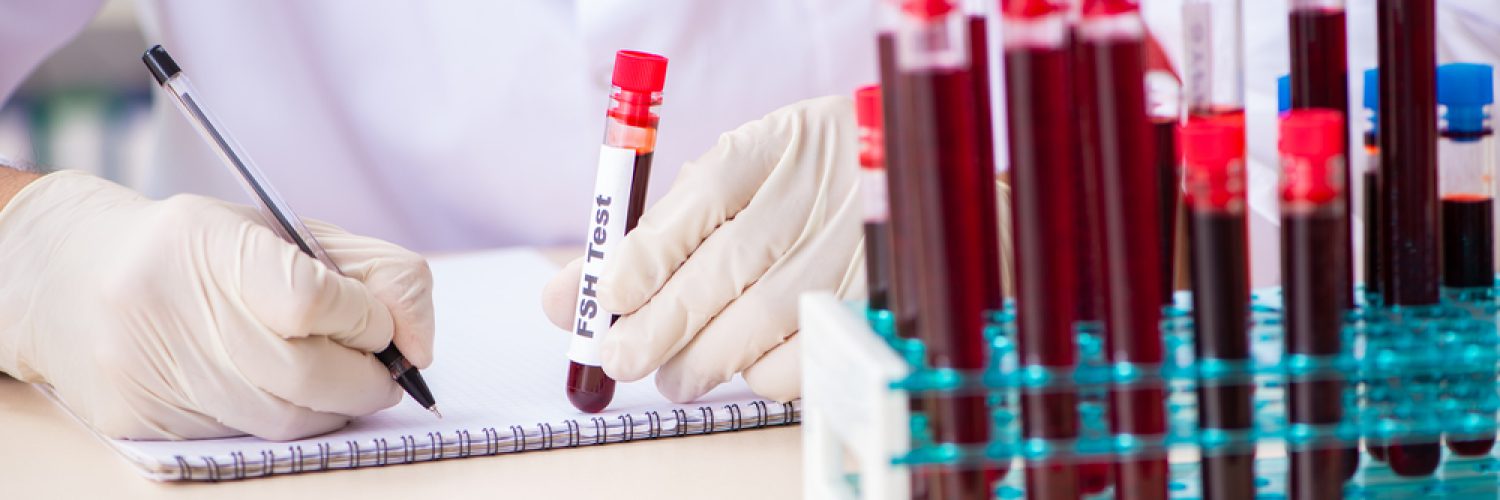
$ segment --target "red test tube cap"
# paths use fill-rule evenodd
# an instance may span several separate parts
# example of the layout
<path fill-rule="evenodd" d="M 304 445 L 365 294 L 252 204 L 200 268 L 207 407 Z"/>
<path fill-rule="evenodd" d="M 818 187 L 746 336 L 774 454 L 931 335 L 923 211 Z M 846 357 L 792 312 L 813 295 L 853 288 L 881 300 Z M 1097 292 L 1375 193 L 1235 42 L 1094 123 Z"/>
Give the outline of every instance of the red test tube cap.
<path fill-rule="evenodd" d="M 879 85 L 867 85 L 855 90 L 855 106 L 857 125 L 861 127 L 876 128 L 883 128 L 883 115 L 881 89 Z"/>
<path fill-rule="evenodd" d="M 1323 203 L 1336 200 L 1342 191 L 1341 179 L 1336 178 L 1343 167 L 1342 161 L 1334 161 L 1342 156 L 1344 151 L 1343 132 L 1344 122 L 1341 114 L 1335 111 L 1323 109 L 1294 110 L 1281 119 L 1279 148 L 1283 159 L 1283 170 L 1281 184 L 1281 198 L 1283 202 L 1292 201 Z"/>
<path fill-rule="evenodd" d="M 881 89 L 879 85 L 869 85 L 857 89 L 855 95 L 855 103 L 856 121 L 859 131 L 860 148 L 859 159 L 863 168 L 882 168 L 885 163 L 884 152 L 883 109 L 882 104 Z"/>
<path fill-rule="evenodd" d="M 1002 14 L 1007 17 L 1022 18 L 1033 18 L 1046 16 L 1064 10 L 1066 3 L 1055 0 L 1003 0 L 1001 6 Z"/>
<path fill-rule="evenodd" d="M 622 50 L 617 52 L 612 75 L 612 85 L 628 91 L 649 93 L 662 91 L 664 84 L 668 60 L 662 56 L 649 53 L 630 50 Z"/>
<path fill-rule="evenodd" d="M 956 9 L 955 0 L 896 0 L 900 2 L 901 10 L 912 16 L 925 20 L 940 17 L 948 14 Z"/>
<path fill-rule="evenodd" d="M 1085 16 L 1104 16 L 1138 12 L 1140 3 L 1136 0 L 1083 0 L 1082 14 Z"/>
<path fill-rule="evenodd" d="M 1337 155 L 1342 155 L 1344 150 L 1343 137 L 1343 118 L 1339 112 L 1326 109 L 1306 109 L 1289 112 L 1280 122 L 1279 150 L 1284 155 L 1322 160 Z"/>
<path fill-rule="evenodd" d="M 1242 141 L 1236 141 L 1234 128 L 1222 124 L 1206 121 L 1196 121 L 1182 126 L 1180 130 L 1180 139 L 1184 163 L 1187 169 L 1202 168 L 1222 171 L 1229 163 L 1241 157 L 1240 145 Z"/>

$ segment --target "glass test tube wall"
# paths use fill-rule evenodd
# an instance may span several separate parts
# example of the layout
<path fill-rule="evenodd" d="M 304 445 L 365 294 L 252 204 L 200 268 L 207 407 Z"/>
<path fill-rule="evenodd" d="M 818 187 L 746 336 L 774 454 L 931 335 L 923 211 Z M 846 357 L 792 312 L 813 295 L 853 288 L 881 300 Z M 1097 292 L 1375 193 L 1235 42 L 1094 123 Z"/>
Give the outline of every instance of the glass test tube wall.
<path fill-rule="evenodd" d="M 567 397 L 578 410 L 592 413 L 602 411 L 612 399 L 616 382 L 606 375 L 600 365 L 598 345 L 617 316 L 602 310 L 596 300 L 599 279 L 613 250 L 623 236 L 635 227 L 643 211 L 656 139 L 667 60 L 659 55 L 633 51 L 619 51 L 616 56 L 603 143 L 601 149 L 587 239 L 588 246 L 579 287 L 579 304 L 576 312 L 574 335 L 568 353 Z"/>
<path fill-rule="evenodd" d="M 1288 357 L 1307 357 L 1317 366 L 1332 365 L 1316 361 L 1334 358 L 1341 353 L 1345 294 L 1339 293 L 1341 261 L 1345 242 L 1336 229 L 1347 224 L 1344 200 L 1343 120 L 1336 110 L 1294 110 L 1281 120 L 1280 145 L 1283 167 L 1280 183 L 1280 205 L 1282 216 L 1282 249 L 1284 353 Z M 1351 453 L 1333 437 L 1333 428 L 1343 419 L 1343 382 L 1340 374 L 1324 370 L 1287 382 L 1287 423 L 1316 438 L 1291 449 L 1289 497 L 1297 499 L 1341 498 Z"/>
<path fill-rule="evenodd" d="M 1065 379 L 1077 366 L 1074 326 L 1078 318 L 1077 217 L 1079 170 L 1072 108 L 1073 96 L 1067 12 L 1046 0 L 1011 0 L 1003 4 L 1004 42 L 1003 60 L 1006 82 L 1007 128 L 1012 187 L 1012 224 L 1016 245 L 1016 275 L 1017 340 L 1023 366 L 1050 371 Z M 1020 392 L 1022 438 L 1062 450 L 1080 436 L 1076 391 L 1049 389 Z M 1029 462 L 1024 470 L 1027 498 L 1078 498 L 1082 492 L 1077 465 L 1070 457 Z"/>
<path fill-rule="evenodd" d="M 1103 261 L 1105 296 L 1105 351 L 1110 364 L 1134 366 L 1148 373 L 1160 366 L 1164 350 L 1160 330 L 1161 230 L 1159 218 L 1160 190 L 1153 167 L 1155 148 L 1146 108 L 1145 69 L 1145 27 L 1135 2 L 1126 0 L 1090 0 L 1084 3 L 1078 28 L 1079 50 L 1078 81 L 1083 129 L 1085 175 L 1098 177 L 1100 201 L 1097 214 L 1102 231 L 1096 235 Z M 1166 455 L 1159 444 L 1166 431 L 1164 389 L 1159 380 L 1149 377 L 1111 387 L 1108 397 L 1111 433 L 1131 436 L 1140 445 L 1126 450 L 1114 463 L 1115 494 L 1120 498 L 1166 498 L 1169 484 Z"/>
<path fill-rule="evenodd" d="M 1226 436 L 1248 436 L 1253 427 L 1253 381 L 1247 367 L 1251 366 L 1249 327 L 1250 320 L 1249 238 L 1246 208 L 1245 136 L 1243 121 L 1210 119 L 1188 120 L 1181 132 L 1184 155 L 1184 194 L 1188 208 L 1195 356 L 1198 363 L 1247 368 L 1221 380 L 1201 383 L 1197 389 L 1199 426 L 1203 432 L 1217 431 Z M 1209 499 L 1239 498 L 1255 490 L 1254 443 L 1230 440 L 1223 447 L 1203 450 L 1200 473 L 1202 497 Z"/>
<path fill-rule="evenodd" d="M 1347 42 L 1344 0 L 1290 0 L 1289 22 L 1291 71 L 1290 69 L 1292 109 L 1331 109 L 1339 112 L 1348 124 Z M 1351 243 L 1343 245 L 1347 252 L 1342 263 L 1345 270 L 1346 305 L 1353 306 L 1352 289 L 1353 257 Z M 1346 226 L 1339 231 L 1346 241 L 1350 241 L 1351 229 Z M 1342 181 L 1344 186 L 1352 185 L 1347 178 Z M 1349 158 L 1347 144 L 1344 157 Z M 1344 213 L 1351 212 L 1347 205 Z"/>
<path fill-rule="evenodd" d="M 1381 292 L 1380 286 L 1385 280 L 1384 275 L 1385 271 L 1380 210 L 1381 204 L 1380 182 L 1379 113 L 1379 69 L 1369 69 L 1363 73 L 1363 106 L 1368 114 L 1366 131 L 1363 135 L 1363 153 L 1365 157 L 1365 166 L 1362 176 L 1363 184 L 1360 214 L 1363 221 L 1364 284 L 1367 296 L 1378 297 Z"/>
<path fill-rule="evenodd" d="M 887 177 L 886 173 L 880 87 L 873 85 L 857 89 L 855 96 L 855 107 L 859 138 L 859 159 L 861 170 L 859 189 L 861 194 L 865 240 L 866 265 L 870 308 L 880 310 L 888 309 L 892 278 L 894 274 L 893 243 L 889 225 L 890 212 L 887 191 Z"/>
<path fill-rule="evenodd" d="M 892 175 L 901 170 L 903 196 L 917 201 L 915 222 L 923 233 L 918 244 L 919 268 L 917 335 L 926 346 L 926 362 L 931 368 L 976 373 L 984 369 L 988 356 L 983 334 L 987 312 L 1000 307 L 999 265 L 992 164 L 981 161 L 968 29 L 969 17 L 951 0 L 903 0 L 882 3 L 884 19 L 893 35 L 894 82 L 883 86 L 886 92 L 895 92 L 893 126 L 900 131 L 898 163 L 892 163 Z M 932 396 L 921 402 L 935 441 L 971 448 L 983 447 L 991 436 L 989 412 L 984 393 L 952 393 Z M 929 494 L 944 498 L 988 498 L 993 478 L 1004 473 L 974 466 L 934 470 L 922 477 Z"/>
<path fill-rule="evenodd" d="M 1489 120 L 1489 107 L 1493 102 L 1493 68 L 1480 64 L 1447 64 L 1438 68 L 1438 101 L 1444 111 L 1439 148 L 1439 181 L 1441 208 L 1443 286 L 1455 288 L 1489 287 L 1494 285 L 1493 212 L 1494 153 L 1493 134 Z"/>

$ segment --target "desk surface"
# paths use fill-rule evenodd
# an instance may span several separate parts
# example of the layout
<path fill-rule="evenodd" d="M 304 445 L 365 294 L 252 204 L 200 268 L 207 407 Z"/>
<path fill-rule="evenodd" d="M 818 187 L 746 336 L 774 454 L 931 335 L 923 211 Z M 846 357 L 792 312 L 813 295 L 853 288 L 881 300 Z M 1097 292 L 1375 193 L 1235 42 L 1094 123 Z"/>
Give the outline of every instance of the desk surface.
<path fill-rule="evenodd" d="M 155 483 L 139 476 L 135 469 L 31 387 L 0 374 L 0 498 L 159 498 L 208 497 L 224 499 L 353 498 L 409 498 L 413 500 L 440 500 L 475 497 L 538 498 L 548 497 L 667 498 L 794 498 L 801 494 L 800 428 L 784 427 L 699 436 L 473 458 L 365 469 L 285 476 L 214 484 Z"/>

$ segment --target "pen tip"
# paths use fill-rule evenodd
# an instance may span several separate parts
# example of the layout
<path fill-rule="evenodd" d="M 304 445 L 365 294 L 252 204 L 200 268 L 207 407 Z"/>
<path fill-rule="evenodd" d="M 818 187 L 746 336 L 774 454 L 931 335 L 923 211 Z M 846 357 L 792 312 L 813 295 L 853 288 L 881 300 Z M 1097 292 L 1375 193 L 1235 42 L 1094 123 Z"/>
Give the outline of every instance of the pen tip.
<path fill-rule="evenodd" d="M 432 407 L 426 408 L 438 418 L 442 420 L 443 416 L 437 408 L 438 407 L 434 406 Z"/>

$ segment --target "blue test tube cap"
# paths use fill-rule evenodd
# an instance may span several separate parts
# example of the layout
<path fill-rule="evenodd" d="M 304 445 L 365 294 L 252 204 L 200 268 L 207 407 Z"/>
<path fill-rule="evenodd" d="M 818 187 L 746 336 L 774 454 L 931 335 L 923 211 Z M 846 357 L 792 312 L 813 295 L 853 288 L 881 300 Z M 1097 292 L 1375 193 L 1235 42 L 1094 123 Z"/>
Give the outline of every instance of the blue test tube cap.
<path fill-rule="evenodd" d="M 1363 71 L 1363 107 L 1370 112 L 1370 130 L 1373 132 L 1378 132 L 1380 101 L 1379 71 L 1377 67 Z"/>
<path fill-rule="evenodd" d="M 1438 103 L 1446 108 L 1445 116 L 1449 130 L 1463 132 L 1480 132 L 1486 129 L 1486 107 L 1494 103 L 1493 67 L 1485 64 L 1467 63 L 1451 63 L 1438 67 L 1437 84 Z"/>
<path fill-rule="evenodd" d="M 1283 75 L 1278 78 L 1278 112 L 1283 114 L 1289 112 L 1292 106 L 1291 83 L 1289 75 Z"/>

